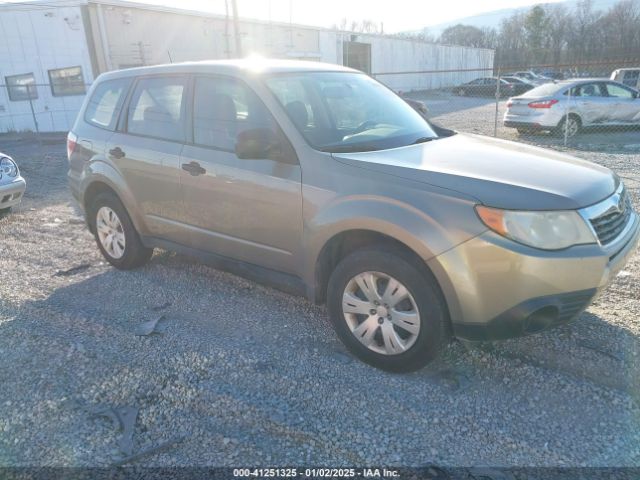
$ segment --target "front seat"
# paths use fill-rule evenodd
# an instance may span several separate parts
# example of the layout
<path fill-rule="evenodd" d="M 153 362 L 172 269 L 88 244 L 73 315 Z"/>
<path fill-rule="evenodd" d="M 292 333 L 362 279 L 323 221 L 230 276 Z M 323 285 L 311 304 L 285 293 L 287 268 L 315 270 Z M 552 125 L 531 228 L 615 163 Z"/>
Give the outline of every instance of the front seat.
<path fill-rule="evenodd" d="M 308 126 L 308 120 L 309 122 L 308 113 L 306 107 L 304 103 L 300 101 L 292 101 L 287 104 L 285 108 L 291 119 L 296 126 L 301 130 L 305 130 Z"/>
<path fill-rule="evenodd" d="M 196 143 L 206 145 L 233 150 L 235 147 L 237 124 L 237 112 L 235 104 L 233 100 L 229 95 L 223 94 L 211 94 L 204 97 L 204 102 L 197 106 L 194 130 L 194 139 Z"/>

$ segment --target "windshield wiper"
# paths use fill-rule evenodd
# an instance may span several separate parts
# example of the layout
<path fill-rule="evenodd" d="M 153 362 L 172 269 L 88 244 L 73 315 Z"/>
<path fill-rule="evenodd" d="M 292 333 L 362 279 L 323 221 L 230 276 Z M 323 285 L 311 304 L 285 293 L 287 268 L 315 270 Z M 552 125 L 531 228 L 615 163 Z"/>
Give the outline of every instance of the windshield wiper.
<path fill-rule="evenodd" d="M 330 153 L 346 153 L 363 152 L 376 151 L 381 149 L 381 148 L 368 145 L 343 145 L 339 146 L 331 146 L 320 149 L 322 151 Z"/>
<path fill-rule="evenodd" d="M 413 142 L 412 145 L 429 142 L 430 141 L 435 140 L 439 137 L 420 137 Z"/>

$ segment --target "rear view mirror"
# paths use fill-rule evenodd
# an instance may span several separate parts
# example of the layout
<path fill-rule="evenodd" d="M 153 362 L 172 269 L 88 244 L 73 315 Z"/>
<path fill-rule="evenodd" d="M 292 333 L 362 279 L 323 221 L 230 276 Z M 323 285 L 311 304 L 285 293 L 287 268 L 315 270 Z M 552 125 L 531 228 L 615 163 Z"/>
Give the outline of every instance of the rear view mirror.
<path fill-rule="evenodd" d="M 282 153 L 282 149 L 281 142 L 276 133 L 267 128 L 257 128 L 244 131 L 238 134 L 235 151 L 239 159 L 273 159 L 279 157 Z"/>

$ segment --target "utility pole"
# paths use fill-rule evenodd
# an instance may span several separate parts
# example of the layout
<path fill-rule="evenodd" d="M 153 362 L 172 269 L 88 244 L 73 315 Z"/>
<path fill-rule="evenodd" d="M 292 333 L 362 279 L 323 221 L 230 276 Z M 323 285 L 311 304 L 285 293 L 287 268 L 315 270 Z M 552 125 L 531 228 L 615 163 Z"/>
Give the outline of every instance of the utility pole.
<path fill-rule="evenodd" d="M 236 54 L 237 57 L 242 57 L 242 50 L 240 33 L 239 26 L 239 22 L 237 4 L 236 0 L 231 0 L 233 17 L 235 38 Z"/>
<path fill-rule="evenodd" d="M 229 15 L 229 0 L 225 0 L 225 35 L 224 33 L 225 39 L 225 46 L 226 50 L 225 51 L 227 58 L 231 58 L 231 54 L 229 34 L 229 24 L 230 20 Z"/>

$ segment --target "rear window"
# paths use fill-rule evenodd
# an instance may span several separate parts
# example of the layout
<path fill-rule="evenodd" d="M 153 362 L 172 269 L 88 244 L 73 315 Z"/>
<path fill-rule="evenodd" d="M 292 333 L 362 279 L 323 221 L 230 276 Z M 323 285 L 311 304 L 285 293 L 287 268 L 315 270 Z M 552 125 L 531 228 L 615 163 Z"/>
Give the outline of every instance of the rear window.
<path fill-rule="evenodd" d="M 527 92 L 521 95 L 521 97 L 529 98 L 533 98 L 550 96 L 554 95 L 560 91 L 569 87 L 565 84 L 550 83 L 546 83 L 530 90 Z"/>
<path fill-rule="evenodd" d="M 85 112 L 85 120 L 89 123 L 104 129 L 114 130 L 122 106 L 123 100 L 131 80 L 127 78 L 118 79 L 105 81 L 99 84 L 94 91 L 87 105 Z"/>

